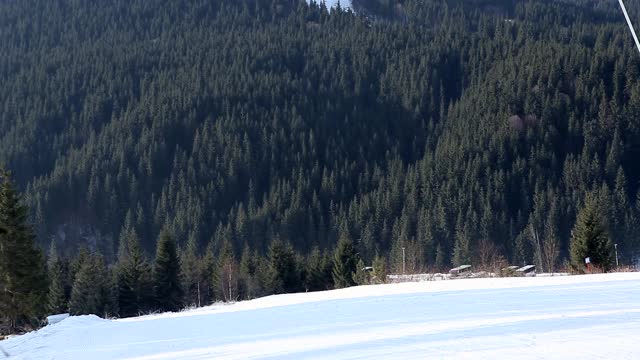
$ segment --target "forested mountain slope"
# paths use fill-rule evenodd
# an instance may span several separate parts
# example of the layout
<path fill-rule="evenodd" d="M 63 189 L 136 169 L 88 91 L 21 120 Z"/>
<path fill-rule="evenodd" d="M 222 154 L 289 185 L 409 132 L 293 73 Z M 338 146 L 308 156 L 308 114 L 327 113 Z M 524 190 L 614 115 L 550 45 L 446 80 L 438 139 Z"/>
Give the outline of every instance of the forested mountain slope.
<path fill-rule="evenodd" d="M 465 1 L 407 0 L 398 2 L 407 21 L 371 21 L 350 11 L 328 11 L 324 6 L 293 0 L 25 0 L 0 2 L 0 162 L 13 172 L 33 213 L 39 242 L 45 247 L 55 238 L 58 249 L 72 254 L 82 243 L 99 250 L 112 262 L 123 229 L 135 230 L 150 254 L 161 229 L 169 228 L 183 247 L 189 242 L 201 250 L 210 242 L 216 250 L 229 240 L 238 254 L 245 245 L 263 254 L 275 238 L 288 242 L 302 255 L 314 248 L 333 249 L 339 237 L 351 238 L 366 264 L 378 253 L 388 258 L 394 271 L 401 262 L 401 247 L 407 248 L 407 266 L 411 271 L 487 259 L 498 254 L 515 263 L 532 262 L 550 268 L 568 255 L 570 231 L 587 194 L 597 197 L 623 262 L 630 262 L 639 249 L 640 111 L 640 59 L 615 1 Z M 640 16 L 640 1 L 628 0 L 634 20 Z"/>

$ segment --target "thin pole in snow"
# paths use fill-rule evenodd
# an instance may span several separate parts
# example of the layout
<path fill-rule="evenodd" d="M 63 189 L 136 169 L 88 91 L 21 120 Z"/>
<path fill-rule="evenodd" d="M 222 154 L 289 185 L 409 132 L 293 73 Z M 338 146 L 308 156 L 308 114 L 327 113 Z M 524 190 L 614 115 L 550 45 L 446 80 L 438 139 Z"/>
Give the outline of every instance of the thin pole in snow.
<path fill-rule="evenodd" d="M 403 276 L 405 273 L 405 247 L 402 247 L 402 255 L 403 259 L 402 257 L 403 262 L 402 267 L 403 265 L 403 271 L 402 269 Z"/>
<path fill-rule="evenodd" d="M 640 53 L 640 41 L 639 41 L 636 33 L 629 16 L 626 8 L 623 2 L 623 0 L 618 0 L 623 12 L 636 45 Z"/>

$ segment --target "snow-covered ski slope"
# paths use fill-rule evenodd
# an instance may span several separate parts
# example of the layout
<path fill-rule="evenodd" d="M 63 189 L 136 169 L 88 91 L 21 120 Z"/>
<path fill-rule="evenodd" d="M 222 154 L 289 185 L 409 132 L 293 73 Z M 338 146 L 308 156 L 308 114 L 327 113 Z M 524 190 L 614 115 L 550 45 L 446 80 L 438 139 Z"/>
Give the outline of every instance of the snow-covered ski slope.
<path fill-rule="evenodd" d="M 358 287 L 333 291 L 275 296 L 229 305 L 219 305 L 181 313 L 155 315 L 115 321 L 103 320 L 93 316 L 73 317 L 35 332 L 0 342 L 1 346 L 16 359 L 136 359 L 140 360 L 193 359 L 489 359 L 640 359 L 640 272 L 603 275 L 457 280 Z"/>

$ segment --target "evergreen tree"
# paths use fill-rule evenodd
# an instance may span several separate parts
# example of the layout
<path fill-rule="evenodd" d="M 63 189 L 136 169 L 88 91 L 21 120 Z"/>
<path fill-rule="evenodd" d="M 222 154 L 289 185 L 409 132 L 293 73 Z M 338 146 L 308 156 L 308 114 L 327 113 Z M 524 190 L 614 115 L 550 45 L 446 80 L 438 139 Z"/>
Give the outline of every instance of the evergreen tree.
<path fill-rule="evenodd" d="M 177 253 L 175 242 L 167 230 L 161 231 L 156 249 L 155 262 L 153 269 L 153 288 L 155 300 L 155 306 L 162 311 L 177 311 L 181 309 L 183 304 L 184 293 L 181 285 L 180 272 L 180 265 Z"/>
<path fill-rule="evenodd" d="M 385 258 L 376 254 L 373 263 L 373 268 L 372 279 L 375 283 L 379 284 L 386 283 L 387 269 Z"/>
<path fill-rule="evenodd" d="M 134 230 L 129 228 L 125 228 L 120 239 L 119 259 L 116 265 L 118 292 L 118 306 L 120 316 L 125 317 L 135 316 L 149 310 L 150 301 L 153 291 L 151 275 L 151 268 L 146 259 L 140 246 L 138 238 Z"/>
<path fill-rule="evenodd" d="M 353 244 L 347 231 L 343 230 L 335 250 L 333 262 L 333 270 L 332 272 L 335 288 L 342 288 L 355 285 L 353 275 L 356 270 L 357 260 L 357 256 L 354 249 Z"/>
<path fill-rule="evenodd" d="M 11 331 L 26 325 L 34 325 L 44 316 L 46 309 L 46 293 L 47 289 L 45 264 L 42 252 L 34 245 L 34 237 L 32 229 L 28 222 L 28 211 L 22 202 L 9 173 L 0 169 L 0 223 L 4 226 L 6 233 L 0 235 L 0 322 L 5 322 Z"/>
<path fill-rule="evenodd" d="M 302 290 L 302 278 L 296 260 L 295 254 L 290 244 L 286 244 L 276 239 L 271 245 L 269 251 L 270 273 L 270 284 L 271 292 L 275 294 L 296 292 Z"/>
<path fill-rule="evenodd" d="M 198 304 L 199 288 L 201 275 L 200 273 L 201 267 L 199 256 L 198 258 L 197 239 L 193 232 L 188 241 L 185 248 L 180 253 L 180 260 L 182 288 L 185 294 L 185 303 L 190 306 L 196 305 Z"/>
<path fill-rule="evenodd" d="M 468 264 L 470 264 L 471 258 L 470 239 L 470 235 L 468 227 L 469 226 L 463 225 L 462 216 L 459 216 L 458 221 L 456 228 L 455 242 L 453 254 L 453 265 L 458 266 Z"/>
<path fill-rule="evenodd" d="M 267 281 L 260 278 L 260 272 L 263 271 L 268 274 L 270 271 L 261 269 L 265 265 L 261 264 L 263 260 L 256 252 L 252 253 L 248 245 L 245 244 L 242 254 L 239 266 L 240 280 L 240 297 L 246 299 L 252 299 L 264 295 L 266 291 L 265 288 Z"/>
<path fill-rule="evenodd" d="M 617 3 L 577 0 L 516 2 L 512 1 L 358 0 L 377 19 L 370 32 L 361 14 L 298 0 L 296 6 L 268 6 L 262 1 L 224 1 L 184 2 L 172 8 L 153 1 L 142 11 L 123 12 L 110 1 L 65 1 L 66 6 L 34 6 L 33 2 L 0 1 L 0 78 L 0 163 L 12 164 L 35 222 L 33 231 L 41 241 L 55 237 L 61 254 L 75 254 L 90 235 L 92 251 L 100 250 L 110 264 L 116 260 L 113 243 L 123 227 L 137 230 L 141 249 L 153 250 L 160 230 L 167 225 L 175 236 L 198 245 L 213 237 L 207 271 L 192 265 L 185 290 L 194 304 L 199 283 L 209 302 L 224 288 L 212 281 L 224 262 L 232 281 L 240 270 L 235 258 L 216 256 L 226 241 L 237 251 L 246 243 L 259 258 L 255 280 L 267 285 L 269 240 L 277 233 L 304 257 L 315 247 L 333 251 L 346 221 L 357 253 L 367 264 L 377 250 L 394 272 L 402 265 L 401 248 L 406 247 L 407 272 L 429 267 L 443 271 L 453 263 L 485 264 L 501 258 L 552 268 L 568 256 L 571 228 L 587 191 L 600 186 L 612 191 L 603 211 L 612 242 L 617 243 L 623 263 L 633 262 L 640 252 L 640 210 L 632 208 L 631 194 L 640 193 L 640 163 L 633 161 L 640 136 L 640 87 L 636 54 L 621 46 Z M 325 286 L 332 286 L 333 257 L 322 256 Z M 87 24 L 102 31 L 68 32 L 69 24 Z M 65 292 L 79 271 L 81 261 L 70 266 Z M 175 42 L 154 40 L 172 38 L 178 28 L 183 40 L 177 48 Z M 16 22 L 42 26 L 16 27 Z M 555 205 L 558 216 L 547 216 Z M 121 51 L 110 53 L 116 41 Z M 202 258 L 197 245 L 194 258 Z"/>
<path fill-rule="evenodd" d="M 605 224 L 604 214 L 601 209 L 596 199 L 592 196 L 588 196 L 583 207 L 579 213 L 572 234 L 570 250 L 571 258 L 571 263 L 574 269 L 581 270 L 585 268 L 585 258 L 589 257 L 591 265 L 606 271 L 611 269 L 613 262 L 612 246 L 609 234 Z"/>
<path fill-rule="evenodd" d="M 367 285 L 371 283 L 370 275 L 369 273 L 365 268 L 365 264 L 363 260 L 359 259 L 357 264 L 356 265 L 356 270 L 352 275 L 353 280 L 356 285 Z"/>
<path fill-rule="evenodd" d="M 201 304 L 209 304 L 214 301 L 215 295 L 215 285 L 213 281 L 216 270 L 216 260 L 214 254 L 213 243 L 214 242 L 210 241 L 206 248 L 204 256 L 201 263 L 202 268 L 201 271 Z"/>
<path fill-rule="evenodd" d="M 306 263 L 307 267 L 305 281 L 305 287 L 307 291 L 319 291 L 327 289 L 326 284 L 326 273 L 324 268 L 324 264 L 323 257 L 318 247 L 314 247 L 307 259 Z"/>
<path fill-rule="evenodd" d="M 224 241 L 222 245 L 216 266 L 216 270 L 213 275 L 213 283 L 215 286 L 216 299 L 229 302 L 238 300 L 239 296 L 238 292 L 239 284 L 239 275 L 238 266 L 236 262 L 234 253 L 230 242 Z"/>
<path fill-rule="evenodd" d="M 68 310 L 68 301 L 65 293 L 63 267 L 60 259 L 59 259 L 55 245 L 55 242 L 52 242 L 49 252 L 49 257 L 47 265 L 48 273 L 49 285 L 47 299 L 47 309 L 50 314 L 55 314 L 66 313 Z"/>
<path fill-rule="evenodd" d="M 93 255 L 86 259 L 81 265 L 73 284 L 69 305 L 69 311 L 71 315 L 79 315 L 94 314 L 99 316 L 103 316 L 108 302 L 108 290 L 106 281 L 107 277 L 107 273 L 102 256 L 98 255 Z"/>

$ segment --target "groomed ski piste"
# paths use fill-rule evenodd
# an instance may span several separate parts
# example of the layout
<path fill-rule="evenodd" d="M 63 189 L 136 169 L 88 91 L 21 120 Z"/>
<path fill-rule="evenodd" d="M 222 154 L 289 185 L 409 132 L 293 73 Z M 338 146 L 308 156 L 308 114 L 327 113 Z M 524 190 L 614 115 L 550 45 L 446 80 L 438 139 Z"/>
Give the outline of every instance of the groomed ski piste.
<path fill-rule="evenodd" d="M 177 313 L 169 313 L 118 320 L 106 320 L 93 316 L 71 317 L 37 331 L 0 342 L 11 359 L 132 359 L 140 360 L 193 359 L 541 359 L 640 359 L 640 272 L 596 275 L 548 277 L 470 279 L 363 286 L 331 291 L 272 296 L 228 305 L 218 305 Z"/>

